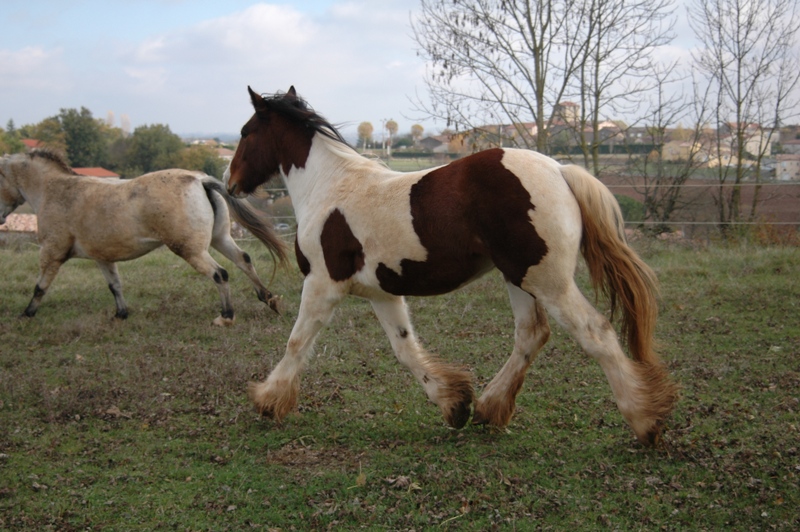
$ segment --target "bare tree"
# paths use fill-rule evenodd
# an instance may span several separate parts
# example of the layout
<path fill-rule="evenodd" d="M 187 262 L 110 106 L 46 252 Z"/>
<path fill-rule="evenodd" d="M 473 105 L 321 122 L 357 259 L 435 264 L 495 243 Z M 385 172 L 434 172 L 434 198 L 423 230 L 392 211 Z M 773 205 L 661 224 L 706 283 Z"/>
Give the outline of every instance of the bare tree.
<path fill-rule="evenodd" d="M 587 123 L 596 131 L 605 110 L 608 114 L 624 109 L 623 100 L 628 101 L 646 89 L 644 69 L 651 65 L 653 49 L 670 41 L 669 24 L 663 24 L 670 14 L 671 0 L 421 0 L 421 16 L 411 24 L 420 55 L 429 61 L 429 70 L 426 81 L 431 103 L 419 105 L 422 110 L 456 128 L 482 134 L 498 145 L 509 144 L 535 148 L 544 153 L 550 152 L 549 129 L 554 117 L 553 109 L 566 97 L 579 97 L 583 103 L 583 119 L 575 133 L 582 135 Z M 535 127 L 526 127 L 527 121 L 534 121 Z M 510 125 L 509 129 L 500 129 L 501 124 Z"/>
<path fill-rule="evenodd" d="M 704 108 L 694 108 L 689 95 L 675 89 L 675 85 L 685 81 L 679 73 L 678 61 L 671 64 L 655 68 L 652 73 L 652 80 L 656 87 L 648 95 L 645 105 L 644 121 L 647 125 L 643 145 L 654 147 L 644 154 L 631 154 L 630 166 L 636 176 L 634 189 L 643 196 L 644 219 L 658 222 L 654 228 L 657 233 L 663 231 L 674 213 L 679 209 L 687 206 L 692 199 L 685 194 L 683 185 L 695 174 L 705 161 L 703 150 L 704 127 L 700 121 L 691 129 L 679 128 L 676 134 L 674 129 L 670 135 L 669 127 L 705 114 Z"/>
<path fill-rule="evenodd" d="M 387 156 L 391 157 L 391 151 L 392 147 L 393 139 L 396 134 L 398 130 L 398 126 L 397 122 L 390 118 L 385 124 L 385 128 L 389 134 L 388 136 L 388 140 L 386 144 Z"/>
<path fill-rule="evenodd" d="M 694 56 L 696 67 L 705 80 L 712 110 L 710 116 L 717 132 L 713 148 L 718 186 L 715 195 L 719 223 L 724 227 L 743 218 L 741 183 L 751 177 L 757 185 L 748 218 L 752 220 L 756 215 L 759 190 L 763 175 L 762 168 L 763 159 L 769 152 L 773 135 L 792 112 L 797 116 L 797 90 L 800 71 L 797 52 L 800 9 L 796 0 L 694 0 L 689 9 L 690 22 L 697 38 L 703 43 Z"/>
<path fill-rule="evenodd" d="M 653 53 L 673 40 L 672 28 L 674 24 L 672 0 L 587 0 L 580 6 L 583 11 L 577 31 L 573 38 L 584 44 L 576 73 L 572 83 L 580 104 L 580 118 L 575 122 L 579 144 L 583 153 L 585 167 L 592 168 L 596 175 L 600 173 L 599 154 L 601 145 L 606 139 L 601 136 L 600 126 L 604 116 L 627 116 L 637 120 L 641 118 L 642 97 L 658 89 L 658 80 L 664 83 L 663 75 L 672 75 L 674 69 L 668 68 L 655 72 L 660 68 Z"/>
<path fill-rule="evenodd" d="M 414 146 L 416 146 L 422 137 L 424 131 L 424 127 L 419 124 L 412 125 L 410 130 L 411 136 Z"/>
<path fill-rule="evenodd" d="M 420 103 L 420 109 L 459 131 L 483 131 L 486 125 L 513 124 L 529 121 L 536 122 L 535 135 L 518 135 L 510 141 L 518 145 L 537 148 L 540 152 L 548 152 L 546 111 L 561 100 L 580 54 L 571 39 L 568 21 L 576 11 L 574 7 L 579 0 L 501 0 L 421 0 L 421 15 L 411 24 L 420 54 L 429 62 L 426 82 L 431 104 Z"/>

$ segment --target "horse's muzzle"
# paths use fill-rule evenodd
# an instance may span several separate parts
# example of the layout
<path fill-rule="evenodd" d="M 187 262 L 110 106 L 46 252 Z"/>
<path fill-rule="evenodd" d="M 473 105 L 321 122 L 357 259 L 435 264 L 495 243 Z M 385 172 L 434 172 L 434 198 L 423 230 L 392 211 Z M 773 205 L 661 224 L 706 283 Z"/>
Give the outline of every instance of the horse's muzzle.
<path fill-rule="evenodd" d="M 237 183 L 232 183 L 234 184 L 229 184 L 227 190 L 229 195 L 235 198 L 240 199 L 246 197 L 247 195 L 246 193 L 242 192 L 240 188 Z"/>

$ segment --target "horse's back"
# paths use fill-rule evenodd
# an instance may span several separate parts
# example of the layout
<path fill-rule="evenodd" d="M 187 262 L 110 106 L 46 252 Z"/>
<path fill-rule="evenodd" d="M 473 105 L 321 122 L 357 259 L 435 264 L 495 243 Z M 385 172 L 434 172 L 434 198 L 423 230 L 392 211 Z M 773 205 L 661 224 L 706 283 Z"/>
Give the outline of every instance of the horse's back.
<path fill-rule="evenodd" d="M 397 295 L 431 295 L 445 293 L 471 281 L 496 266 L 509 278 L 519 285 L 531 266 L 550 263 L 554 254 L 561 256 L 567 251 L 573 262 L 565 265 L 572 268 L 581 236 L 580 212 L 575 199 L 560 172 L 561 165 L 549 158 L 530 151 L 493 149 L 430 170 L 405 174 L 376 172 L 372 179 L 361 175 L 348 176 L 347 183 L 313 209 L 319 221 L 301 229 L 298 235 L 301 253 L 308 253 L 312 263 L 326 266 L 332 278 L 340 280 L 354 275 L 359 283 L 380 285 L 383 290 Z"/>

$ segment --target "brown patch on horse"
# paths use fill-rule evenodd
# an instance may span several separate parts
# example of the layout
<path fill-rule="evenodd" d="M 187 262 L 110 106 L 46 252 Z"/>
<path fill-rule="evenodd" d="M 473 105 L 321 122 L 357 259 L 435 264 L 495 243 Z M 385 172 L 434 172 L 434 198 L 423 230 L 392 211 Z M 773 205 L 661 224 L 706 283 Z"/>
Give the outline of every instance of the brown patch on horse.
<path fill-rule="evenodd" d="M 299 243 L 297 237 L 295 237 L 294 245 L 295 249 L 295 253 L 298 266 L 301 272 L 304 276 L 308 276 L 311 270 L 311 266 L 309 261 L 300 248 Z"/>
<path fill-rule="evenodd" d="M 502 165 L 503 149 L 492 149 L 461 159 L 427 174 L 411 187 L 410 200 L 413 228 L 428 253 L 426 261 L 401 260 L 401 274 L 381 263 L 375 271 L 382 289 L 396 295 L 438 295 L 454 290 L 490 269 L 493 262 L 510 281 L 519 287 L 529 267 L 539 264 L 548 251 L 548 247 L 531 222 L 530 211 L 535 210 L 533 200 L 516 175 Z"/>
<path fill-rule="evenodd" d="M 320 239 L 324 258 L 329 275 L 333 281 L 345 281 L 363 268 L 364 264 L 364 257 L 363 246 L 354 235 L 345 217 L 339 209 L 335 209 L 328 217 L 323 226 Z"/>

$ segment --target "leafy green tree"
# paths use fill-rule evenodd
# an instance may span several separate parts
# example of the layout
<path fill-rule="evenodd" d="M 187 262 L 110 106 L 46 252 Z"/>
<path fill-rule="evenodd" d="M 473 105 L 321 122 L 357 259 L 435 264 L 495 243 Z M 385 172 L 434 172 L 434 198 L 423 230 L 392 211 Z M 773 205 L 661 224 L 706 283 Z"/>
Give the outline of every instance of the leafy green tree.
<path fill-rule="evenodd" d="M 5 154 L 16 153 L 24 151 L 25 148 L 15 128 L 13 120 L 9 120 L 7 126 L 7 130 L 3 131 L 0 127 L 0 155 Z"/>
<path fill-rule="evenodd" d="M 122 128 L 111 127 L 106 124 L 102 128 L 103 137 L 107 147 L 107 168 L 123 175 L 122 171 L 127 165 L 127 156 L 131 140 L 130 135 L 126 135 Z"/>
<path fill-rule="evenodd" d="M 67 154 L 67 139 L 66 134 L 58 118 L 54 117 L 50 117 L 34 125 L 27 125 L 19 130 L 24 133 L 25 138 L 29 138 L 38 140 L 45 146 L 63 154 Z"/>
<path fill-rule="evenodd" d="M 80 167 L 104 166 L 107 155 L 107 147 L 102 137 L 100 121 L 93 118 L 91 111 L 82 106 L 80 110 L 72 109 L 61 109 L 57 118 L 60 122 L 66 138 L 66 154 L 71 166 Z"/>
<path fill-rule="evenodd" d="M 217 153 L 215 149 L 209 146 L 201 145 L 196 145 L 182 149 L 177 155 L 175 161 L 175 166 L 181 168 L 200 171 L 221 179 L 227 164 Z"/>
<path fill-rule="evenodd" d="M 178 166 L 178 157 L 180 152 L 184 147 L 182 140 L 170 130 L 169 125 L 155 124 L 137 127 L 131 136 L 126 156 L 126 168 L 135 169 L 142 173 Z"/>

